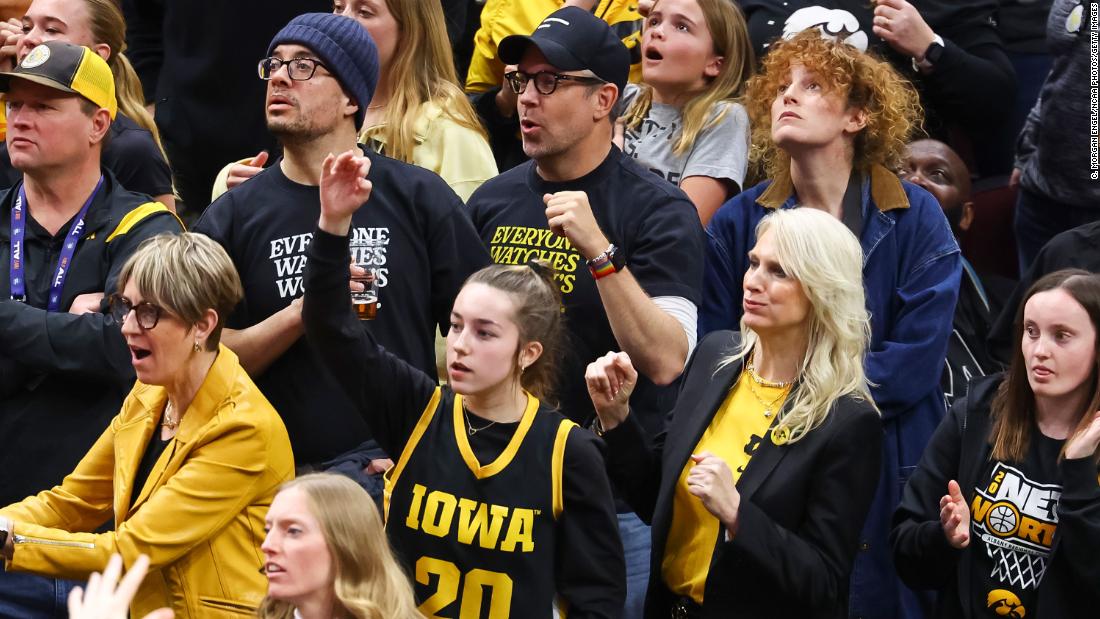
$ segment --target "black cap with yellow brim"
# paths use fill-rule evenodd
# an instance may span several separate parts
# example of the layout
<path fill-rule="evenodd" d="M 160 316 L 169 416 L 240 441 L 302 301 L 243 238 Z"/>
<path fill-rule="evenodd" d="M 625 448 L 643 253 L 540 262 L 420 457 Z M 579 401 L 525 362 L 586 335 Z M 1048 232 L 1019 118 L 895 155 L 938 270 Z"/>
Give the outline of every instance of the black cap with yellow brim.
<path fill-rule="evenodd" d="M 61 91 L 80 95 L 94 104 L 108 110 L 112 119 L 116 117 L 118 105 L 115 93 L 113 73 L 107 63 L 97 54 L 88 48 L 59 41 L 49 41 L 35 47 L 12 72 L 0 72 L 0 92 L 7 92 L 10 88 L 11 78 L 20 78 Z"/>

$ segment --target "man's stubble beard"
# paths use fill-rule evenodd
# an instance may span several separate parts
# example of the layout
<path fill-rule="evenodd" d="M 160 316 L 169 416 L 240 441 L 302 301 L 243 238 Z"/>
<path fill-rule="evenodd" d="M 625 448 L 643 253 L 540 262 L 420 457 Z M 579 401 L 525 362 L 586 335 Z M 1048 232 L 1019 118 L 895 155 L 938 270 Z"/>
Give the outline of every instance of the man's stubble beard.
<path fill-rule="evenodd" d="M 279 118 L 273 119 L 268 117 L 266 121 L 268 131 L 284 146 L 292 146 L 298 144 L 308 143 L 326 135 L 328 131 L 305 118 L 299 117 L 293 120 L 288 120 Z"/>

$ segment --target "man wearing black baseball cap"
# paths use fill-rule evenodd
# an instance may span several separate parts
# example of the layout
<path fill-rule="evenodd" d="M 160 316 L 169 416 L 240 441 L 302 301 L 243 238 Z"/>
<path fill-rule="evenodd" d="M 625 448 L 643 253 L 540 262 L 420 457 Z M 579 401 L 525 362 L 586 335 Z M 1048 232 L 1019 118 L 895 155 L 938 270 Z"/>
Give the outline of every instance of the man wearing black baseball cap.
<path fill-rule="evenodd" d="M 99 310 L 105 293 L 115 293 L 117 273 L 140 243 L 155 234 L 181 232 L 179 221 L 161 204 L 124 189 L 101 163 L 102 146 L 117 110 L 112 73 L 105 61 L 87 48 L 53 40 L 34 48 L 12 72 L 0 73 L 0 87 L 8 107 L 7 143 L 13 166 L 23 173 L 20 182 L 0 195 L 0 507 L 61 483 L 104 431 L 135 380 L 129 350 L 117 324 Z M 64 616 L 64 591 L 68 583 L 20 573 L 0 572 L 0 616 Z"/>
<path fill-rule="evenodd" d="M 641 375 L 630 404 L 633 412 L 651 434 L 659 431 L 676 395 L 672 384 L 680 374 L 696 339 L 696 315 L 702 280 L 704 237 L 695 207 L 679 189 L 641 167 L 612 144 L 614 111 L 629 73 L 629 54 L 607 24 L 581 8 L 565 7 L 548 16 L 530 36 L 507 36 L 499 46 L 500 59 L 519 68 L 505 76 L 518 96 L 517 108 L 524 151 L 532 160 L 486 182 L 467 202 L 474 222 L 496 263 L 524 263 L 537 258 L 553 265 L 560 287 L 571 346 L 564 361 L 560 391 L 561 412 L 583 424 L 595 418 L 584 380 L 586 365 L 609 351 L 626 351 Z M 628 556 L 637 544 L 646 555 L 648 537 L 635 515 L 619 514 Z M 644 583 L 647 561 L 628 567 L 628 579 L 638 578 Z M 627 593 L 640 604 L 641 591 Z"/>

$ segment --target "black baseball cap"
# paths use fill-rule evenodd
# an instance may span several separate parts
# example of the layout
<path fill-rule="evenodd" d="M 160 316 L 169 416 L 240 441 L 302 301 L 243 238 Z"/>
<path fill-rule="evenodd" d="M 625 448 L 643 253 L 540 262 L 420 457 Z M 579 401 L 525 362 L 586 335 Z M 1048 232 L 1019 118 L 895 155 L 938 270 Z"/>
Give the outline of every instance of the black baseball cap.
<path fill-rule="evenodd" d="M 511 35 L 503 39 L 497 49 L 501 60 L 507 64 L 518 64 L 529 45 L 535 45 L 551 65 L 562 71 L 589 70 L 605 81 L 617 85 L 620 97 L 628 79 L 630 64 L 630 53 L 606 22 L 579 7 L 569 6 L 556 11 L 543 20 L 531 35 Z"/>

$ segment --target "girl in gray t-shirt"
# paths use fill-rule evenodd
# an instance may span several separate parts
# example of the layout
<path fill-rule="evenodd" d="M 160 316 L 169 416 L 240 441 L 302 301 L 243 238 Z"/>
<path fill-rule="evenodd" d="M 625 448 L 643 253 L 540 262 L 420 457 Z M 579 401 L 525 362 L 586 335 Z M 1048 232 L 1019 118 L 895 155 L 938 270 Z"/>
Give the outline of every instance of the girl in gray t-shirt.
<path fill-rule="evenodd" d="M 728 0 L 657 0 L 646 19 L 642 37 L 642 85 L 627 85 L 623 95 L 622 142 L 624 152 L 652 171 L 682 188 L 698 209 L 701 222 L 705 225 L 721 204 L 741 191 L 747 167 L 750 129 L 748 117 L 743 107 L 734 101 L 754 68 L 754 56 L 742 11 Z"/>

